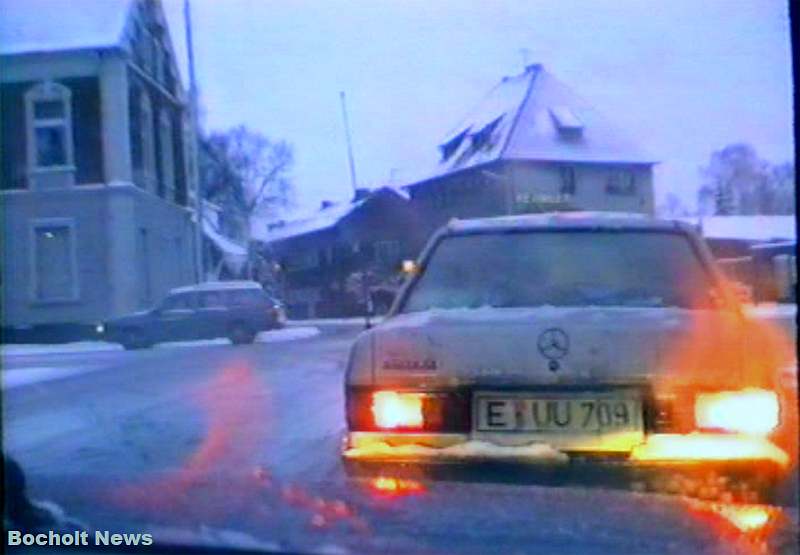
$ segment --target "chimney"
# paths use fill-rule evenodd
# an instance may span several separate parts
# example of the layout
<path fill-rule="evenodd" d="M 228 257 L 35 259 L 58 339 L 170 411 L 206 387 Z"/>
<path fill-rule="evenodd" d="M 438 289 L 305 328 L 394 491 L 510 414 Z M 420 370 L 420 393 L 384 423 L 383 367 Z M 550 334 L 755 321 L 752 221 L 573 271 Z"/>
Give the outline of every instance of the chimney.
<path fill-rule="evenodd" d="M 362 200 L 366 198 L 370 195 L 371 191 L 365 188 L 357 188 L 354 195 L 353 202 L 357 202 Z"/>

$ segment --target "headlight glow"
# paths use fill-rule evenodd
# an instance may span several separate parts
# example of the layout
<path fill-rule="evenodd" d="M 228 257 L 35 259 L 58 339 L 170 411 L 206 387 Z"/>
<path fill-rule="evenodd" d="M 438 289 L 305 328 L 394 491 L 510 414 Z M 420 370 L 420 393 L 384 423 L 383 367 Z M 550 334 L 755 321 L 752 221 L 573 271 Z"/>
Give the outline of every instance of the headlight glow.
<path fill-rule="evenodd" d="M 695 421 L 698 428 L 761 435 L 769 433 L 779 425 L 780 419 L 780 408 L 777 396 L 774 392 L 761 389 L 750 388 L 737 391 L 728 391 L 698 394 L 695 401 Z"/>
<path fill-rule="evenodd" d="M 396 428 L 414 428 L 423 426 L 423 395 L 416 393 L 400 393 L 392 391 L 380 391 L 373 394 L 371 407 L 374 419 L 375 425 L 381 428 L 391 429 Z"/>

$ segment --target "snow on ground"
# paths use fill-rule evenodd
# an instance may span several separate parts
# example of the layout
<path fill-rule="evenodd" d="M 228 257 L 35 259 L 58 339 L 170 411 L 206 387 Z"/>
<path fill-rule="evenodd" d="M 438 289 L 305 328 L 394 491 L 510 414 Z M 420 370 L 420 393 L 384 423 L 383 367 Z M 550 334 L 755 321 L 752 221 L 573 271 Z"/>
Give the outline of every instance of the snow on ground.
<path fill-rule="evenodd" d="M 0 355 L 4 356 L 25 355 L 54 354 L 94 352 L 113 351 L 119 351 L 123 348 L 118 344 L 99 341 L 85 341 L 60 344 L 13 344 L 0 346 Z M 269 343 L 296 340 L 313 337 L 321 333 L 318 328 L 311 326 L 300 326 L 263 332 L 256 337 L 256 343 Z M 215 345 L 230 345 L 230 340 L 223 338 L 216 339 L 174 342 L 167 342 L 156 345 L 157 348 L 187 347 L 193 347 Z"/>
<path fill-rule="evenodd" d="M 303 339 L 313 337 L 320 334 L 319 328 L 312 326 L 304 326 L 300 327 L 294 327 L 260 333 L 256 339 L 256 342 L 263 343 L 269 343 Z"/>
<path fill-rule="evenodd" d="M 46 382 L 110 368 L 106 366 L 84 365 L 78 367 L 48 366 L 25 367 L 12 369 L 5 368 L 0 373 L 2 389 L 7 390 L 22 386 Z M 80 342 L 55 345 L 4 345 L 0 352 L 2 356 L 17 355 L 28 355 L 82 353 L 123 350 L 118 344 L 98 342 Z M 270 343 L 291 341 L 313 337 L 320 334 L 320 330 L 315 327 L 307 326 L 262 332 L 256 338 L 257 343 Z M 164 343 L 156 346 L 158 348 L 181 348 L 214 345 L 230 345 L 229 339 L 208 340 Z"/>
<path fill-rule="evenodd" d="M 784 304 L 764 303 L 766 304 L 750 305 L 746 310 L 751 315 L 760 318 L 793 318 L 797 312 L 797 304 Z"/>
<path fill-rule="evenodd" d="M 61 366 L 57 367 L 27 367 L 10 370 L 6 369 L 0 375 L 2 378 L 2 389 L 7 390 L 22 386 L 50 381 L 87 373 L 94 371 L 101 370 L 103 367 L 81 367 L 67 368 Z"/>
<path fill-rule="evenodd" d="M 0 355 L 4 356 L 13 355 L 63 354 L 68 353 L 96 352 L 101 351 L 115 351 L 122 350 L 121 346 L 117 344 L 98 341 L 84 341 L 59 344 L 10 344 L 0 346 Z"/>
<path fill-rule="evenodd" d="M 324 326 L 347 325 L 365 325 L 365 317 L 361 316 L 356 317 L 336 318 L 302 319 L 304 320 L 289 320 L 288 325 L 292 327 L 307 326 Z M 371 324 L 375 325 L 382 322 L 385 317 L 377 316 L 370 319 Z"/>

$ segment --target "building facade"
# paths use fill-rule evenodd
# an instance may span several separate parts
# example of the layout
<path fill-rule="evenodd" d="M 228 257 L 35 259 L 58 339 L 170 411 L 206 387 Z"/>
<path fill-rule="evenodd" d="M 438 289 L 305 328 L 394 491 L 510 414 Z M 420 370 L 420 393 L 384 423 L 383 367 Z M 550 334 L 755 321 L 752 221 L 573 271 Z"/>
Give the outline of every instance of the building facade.
<path fill-rule="evenodd" d="M 7 4 L 0 25 L 0 117 L 2 122 L 0 192 L 2 216 L 2 299 L 4 328 L 63 324 L 86 325 L 151 305 L 170 288 L 195 281 L 193 211 L 195 188 L 190 153 L 194 143 L 187 105 L 161 4 L 152 0 L 86 0 L 78 13 L 53 0 L 33 0 Z"/>
<path fill-rule="evenodd" d="M 654 161 L 587 103 L 540 65 L 529 65 L 522 74 L 503 78 L 471 113 L 440 143 L 437 158 L 431 169 L 407 186 L 413 207 L 421 216 L 430 232 L 454 217 L 467 218 L 559 210 L 591 210 L 654 213 L 653 170 Z"/>
<path fill-rule="evenodd" d="M 402 260 L 416 257 L 425 239 L 424 229 L 404 194 L 389 187 L 369 192 L 361 189 L 352 202 L 340 204 L 323 203 L 321 209 L 307 217 L 272 224 L 253 230 L 253 236 L 260 244 L 266 259 L 276 265 L 277 292 L 283 299 L 292 318 L 303 318 L 362 315 L 365 311 L 367 295 L 371 298 L 377 312 L 385 311 L 392 300 L 394 290 L 399 284 L 399 271 Z"/>

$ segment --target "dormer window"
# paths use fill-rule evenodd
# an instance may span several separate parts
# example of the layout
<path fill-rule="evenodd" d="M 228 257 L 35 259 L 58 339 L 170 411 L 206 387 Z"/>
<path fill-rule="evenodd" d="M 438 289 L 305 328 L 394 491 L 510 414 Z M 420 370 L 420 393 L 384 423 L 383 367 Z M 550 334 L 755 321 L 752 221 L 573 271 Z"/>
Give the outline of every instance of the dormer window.
<path fill-rule="evenodd" d="M 441 156 L 441 162 L 447 161 L 458 149 L 471 129 L 468 127 L 451 139 L 440 146 Z"/>
<path fill-rule="evenodd" d="M 550 108 L 550 113 L 559 135 L 564 138 L 578 138 L 582 136 L 584 126 L 582 120 L 577 116 L 573 110 L 567 107 L 561 106 Z"/>
<path fill-rule="evenodd" d="M 27 144 L 28 164 L 29 170 L 73 169 L 74 165 L 71 120 L 71 94 L 68 88 L 58 83 L 48 81 L 37 85 L 27 91 L 25 97 L 27 128 Z"/>
<path fill-rule="evenodd" d="M 486 125 L 479 131 L 471 135 L 472 147 L 473 151 L 477 151 L 483 149 L 490 149 L 494 144 L 494 132 L 498 126 L 503 117 L 503 114 Z"/>

